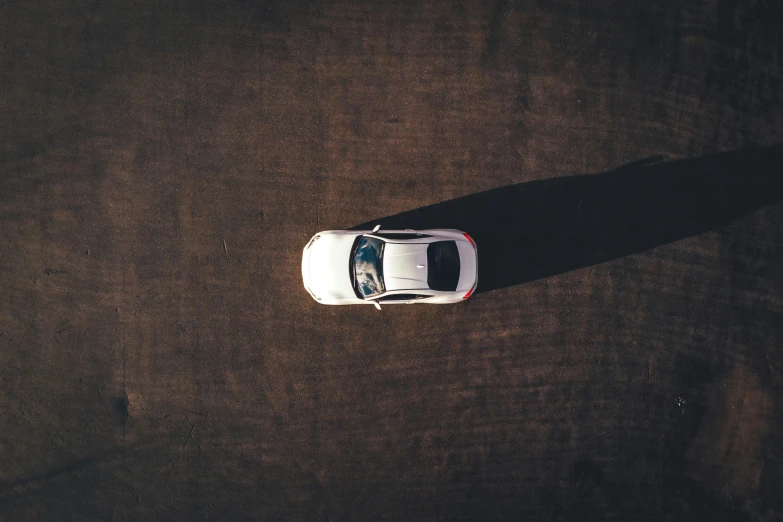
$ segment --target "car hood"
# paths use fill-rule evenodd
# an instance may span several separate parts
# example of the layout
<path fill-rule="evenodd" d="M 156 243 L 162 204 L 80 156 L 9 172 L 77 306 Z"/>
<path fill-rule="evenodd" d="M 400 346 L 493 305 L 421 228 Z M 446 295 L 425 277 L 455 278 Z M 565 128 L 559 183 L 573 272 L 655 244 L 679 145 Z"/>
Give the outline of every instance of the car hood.
<path fill-rule="evenodd" d="M 427 289 L 427 244 L 412 244 L 386 243 L 384 250 L 383 265 L 383 276 L 387 291 L 423 289 Z"/>
<path fill-rule="evenodd" d="M 349 261 L 351 248 L 355 239 L 359 234 L 334 235 L 329 234 L 322 234 L 303 254 L 303 274 L 305 283 L 316 298 L 329 299 L 356 298 L 352 287 L 349 269 Z"/>

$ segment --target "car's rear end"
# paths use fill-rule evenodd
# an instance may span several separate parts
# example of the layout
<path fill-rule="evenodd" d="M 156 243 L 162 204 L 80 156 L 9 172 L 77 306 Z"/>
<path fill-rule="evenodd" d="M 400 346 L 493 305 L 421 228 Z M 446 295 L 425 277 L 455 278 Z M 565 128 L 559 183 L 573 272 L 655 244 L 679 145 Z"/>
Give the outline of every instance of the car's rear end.
<path fill-rule="evenodd" d="M 430 302 L 437 303 L 449 303 L 458 302 L 468 298 L 474 293 L 478 280 L 478 261 L 476 244 L 469 234 L 458 230 L 427 230 L 422 232 L 431 235 L 433 239 L 428 246 L 427 252 L 428 278 L 427 282 L 430 289 L 442 294 Z"/>
<path fill-rule="evenodd" d="M 475 291 L 478 281 L 478 262 L 477 247 L 475 242 L 468 233 L 462 233 L 464 240 L 458 240 L 457 245 L 459 252 L 461 269 L 459 280 L 456 291 L 461 293 L 464 292 L 461 299 L 468 299 Z"/>

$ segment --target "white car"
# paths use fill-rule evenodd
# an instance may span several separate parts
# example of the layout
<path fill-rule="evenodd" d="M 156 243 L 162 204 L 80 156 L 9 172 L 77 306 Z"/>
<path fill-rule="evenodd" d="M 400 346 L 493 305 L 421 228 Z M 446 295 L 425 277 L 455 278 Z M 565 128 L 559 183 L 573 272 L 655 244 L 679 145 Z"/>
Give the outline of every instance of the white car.
<path fill-rule="evenodd" d="M 471 296 L 477 286 L 478 268 L 476 244 L 466 232 L 449 229 L 423 230 L 381 230 L 379 225 L 370 231 L 338 230 L 324 231 L 313 236 L 304 248 L 302 262 L 302 275 L 305 288 L 318 303 L 330 305 L 372 304 L 379 309 L 381 304 L 405 304 L 420 303 L 443 304 L 460 302 Z"/>

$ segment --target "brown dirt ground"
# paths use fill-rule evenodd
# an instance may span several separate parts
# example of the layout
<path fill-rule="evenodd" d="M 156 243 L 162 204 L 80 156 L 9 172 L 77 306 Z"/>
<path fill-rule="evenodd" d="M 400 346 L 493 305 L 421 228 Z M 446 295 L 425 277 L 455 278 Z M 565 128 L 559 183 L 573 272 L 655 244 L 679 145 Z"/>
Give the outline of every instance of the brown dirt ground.
<path fill-rule="evenodd" d="M 622 0 L 531 2 L 334 2 L 1 0 L 0 22 L 0 520 L 619 520 L 780 520 L 783 510 L 783 204 L 766 201 L 728 223 L 708 222 L 701 229 L 524 282 L 480 293 L 463 304 L 446 307 L 322 307 L 304 293 L 300 272 L 301 248 L 317 230 L 343 228 L 498 187 L 604 172 L 659 154 L 672 162 L 783 141 L 783 7 L 774 1 L 651 2 Z M 601 237 L 602 225 L 593 208 L 590 237 Z M 623 209 L 652 204 L 639 191 Z M 783 170 L 774 162 L 767 178 Z"/>

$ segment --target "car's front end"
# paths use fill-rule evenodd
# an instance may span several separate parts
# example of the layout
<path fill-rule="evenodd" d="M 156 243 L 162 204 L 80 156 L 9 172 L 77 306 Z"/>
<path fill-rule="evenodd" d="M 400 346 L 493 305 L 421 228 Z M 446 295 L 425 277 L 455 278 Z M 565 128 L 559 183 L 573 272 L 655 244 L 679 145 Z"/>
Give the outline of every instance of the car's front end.
<path fill-rule="evenodd" d="M 303 250 L 302 261 L 302 274 L 303 284 L 308 293 L 319 303 L 332 305 L 361 303 L 362 301 L 356 298 L 352 286 L 349 273 L 349 260 L 351 247 L 358 233 L 347 231 L 323 231 L 312 237 Z"/>
<path fill-rule="evenodd" d="M 303 249 L 302 264 L 302 273 L 303 283 L 306 290 L 314 299 L 319 300 L 314 294 L 311 288 L 310 257 L 310 249 L 314 242 L 315 242 L 320 238 L 320 234 L 315 234 Z"/>

